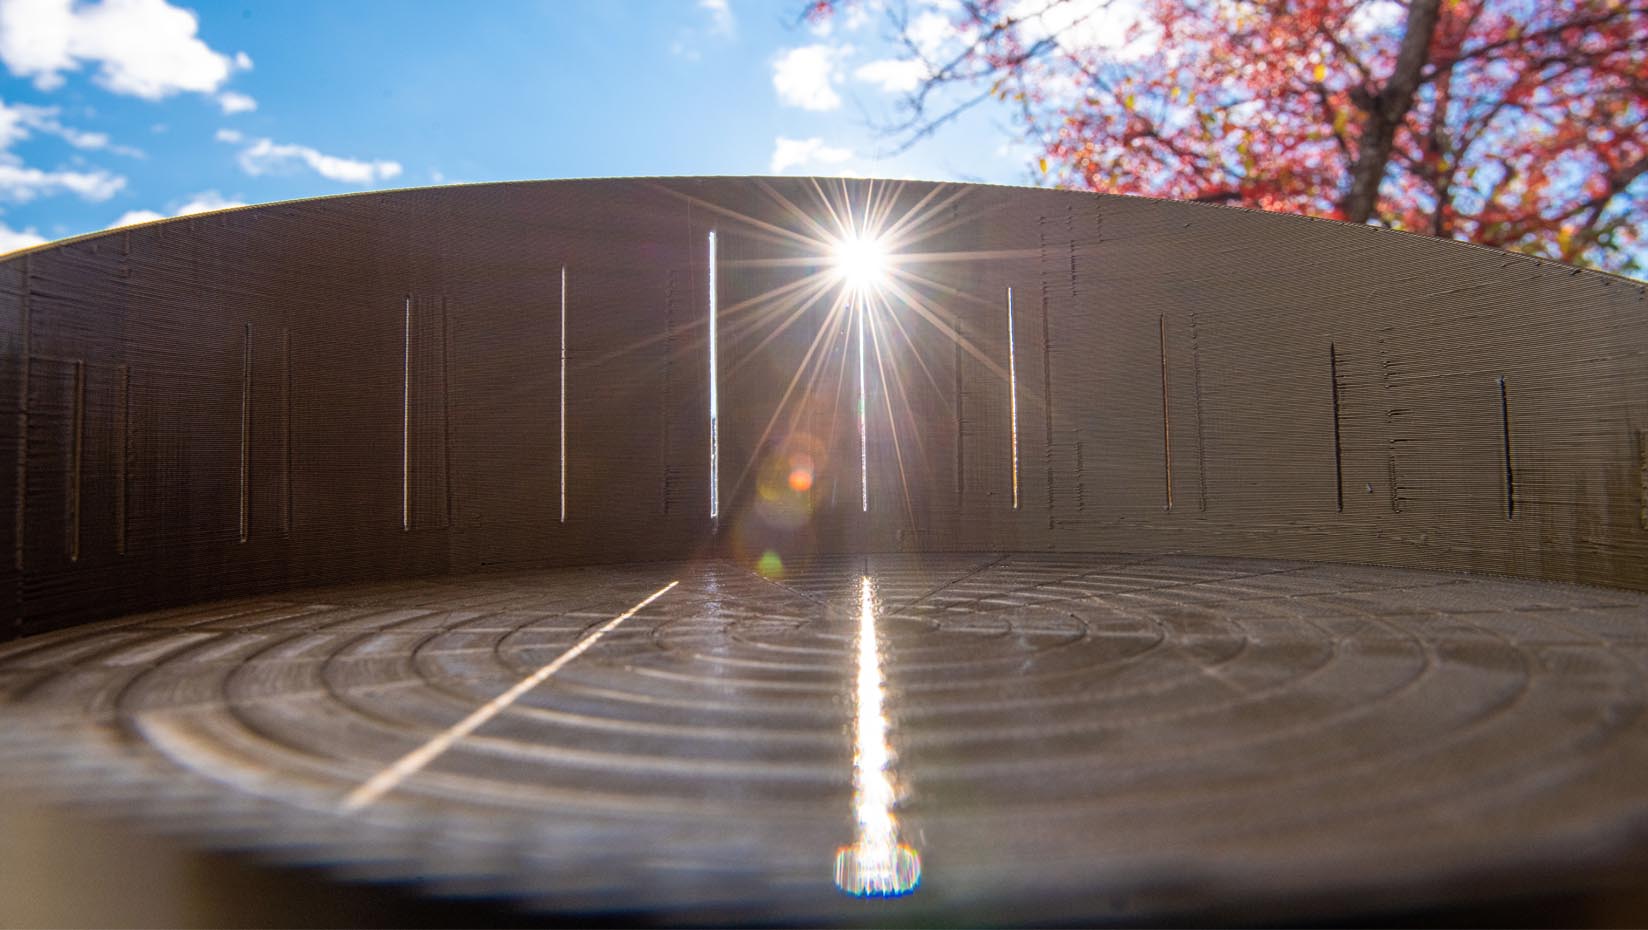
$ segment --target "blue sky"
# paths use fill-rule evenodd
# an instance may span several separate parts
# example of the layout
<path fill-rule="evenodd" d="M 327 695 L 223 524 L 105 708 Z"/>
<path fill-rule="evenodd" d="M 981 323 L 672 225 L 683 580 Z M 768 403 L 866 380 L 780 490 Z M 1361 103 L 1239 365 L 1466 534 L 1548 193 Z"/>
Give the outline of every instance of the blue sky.
<path fill-rule="evenodd" d="M 214 207 L 385 188 L 528 178 L 716 174 L 845 174 L 1030 184 L 1036 176 L 1003 108 L 981 109 L 900 155 L 886 156 L 887 139 L 877 131 L 914 75 L 901 67 L 880 16 L 838 17 L 826 29 L 797 22 L 797 0 L 345 0 L 325 3 L 306 0 L 0 0 L 0 252 L 115 225 Z"/>

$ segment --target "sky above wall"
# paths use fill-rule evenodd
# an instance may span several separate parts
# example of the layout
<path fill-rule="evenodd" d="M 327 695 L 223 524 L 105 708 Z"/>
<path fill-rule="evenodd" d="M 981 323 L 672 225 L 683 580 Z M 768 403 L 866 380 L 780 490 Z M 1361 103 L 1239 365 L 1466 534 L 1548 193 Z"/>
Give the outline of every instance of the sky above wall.
<path fill-rule="evenodd" d="M 344 0 L 237 0 L 0 0 L 0 252 L 134 222 L 236 205 L 378 189 L 517 179 L 652 175 L 820 174 L 1028 183 L 1040 178 L 1004 107 L 981 108 L 899 154 L 881 128 L 897 116 L 895 103 L 918 80 L 880 15 L 843 15 L 821 25 L 799 22 L 797 0 Z"/>

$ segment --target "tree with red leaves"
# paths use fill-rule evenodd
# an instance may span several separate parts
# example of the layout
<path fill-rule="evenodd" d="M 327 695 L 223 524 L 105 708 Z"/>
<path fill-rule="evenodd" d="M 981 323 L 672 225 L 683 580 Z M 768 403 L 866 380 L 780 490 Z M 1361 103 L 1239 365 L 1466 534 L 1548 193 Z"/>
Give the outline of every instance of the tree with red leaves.
<path fill-rule="evenodd" d="M 1060 184 L 1101 191 L 1220 202 L 1376 224 L 1627 272 L 1643 270 L 1648 183 L 1648 3 L 1632 0 L 925 0 L 925 8 L 892 7 L 888 20 L 925 80 L 905 100 L 894 134 L 906 145 L 990 97 L 1012 102 L 1040 153 L 1041 170 Z M 861 0 L 820 0 L 807 8 L 814 19 Z"/>

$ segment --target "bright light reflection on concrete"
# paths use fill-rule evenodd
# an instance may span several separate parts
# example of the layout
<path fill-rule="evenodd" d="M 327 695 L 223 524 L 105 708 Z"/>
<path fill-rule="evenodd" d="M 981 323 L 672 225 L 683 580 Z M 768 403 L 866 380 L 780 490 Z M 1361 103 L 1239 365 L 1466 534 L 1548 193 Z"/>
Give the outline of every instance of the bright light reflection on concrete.
<path fill-rule="evenodd" d="M 876 625 L 874 589 L 870 577 L 861 578 L 856 697 L 854 774 L 856 829 L 856 842 L 837 851 L 834 881 L 844 893 L 864 897 L 894 897 L 912 893 L 919 884 L 921 873 L 920 859 L 915 850 L 898 842 L 898 826 L 893 811 L 895 796 L 884 709 L 884 690 Z"/>
<path fill-rule="evenodd" d="M 343 812 L 353 812 L 371 804 L 427 765 L 462 739 L 501 713 L 518 699 L 557 673 L 619 625 L 677 586 L 680 581 L 672 581 L 626 611 L 580 639 L 574 646 L 509 689 L 491 700 L 451 727 L 402 757 L 351 792 L 340 805 Z"/>
<path fill-rule="evenodd" d="M 831 259 L 835 272 L 849 288 L 860 294 L 879 289 L 885 281 L 888 273 L 888 258 L 886 245 L 877 238 L 848 235 L 833 244 Z"/>

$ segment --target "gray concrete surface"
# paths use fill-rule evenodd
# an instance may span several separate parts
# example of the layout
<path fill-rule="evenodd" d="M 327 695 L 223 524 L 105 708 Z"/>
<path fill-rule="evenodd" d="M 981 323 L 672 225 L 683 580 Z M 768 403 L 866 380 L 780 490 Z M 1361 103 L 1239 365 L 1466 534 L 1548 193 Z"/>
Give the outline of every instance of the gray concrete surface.
<path fill-rule="evenodd" d="M 0 775 L 94 818 L 115 813 L 159 848 L 234 850 L 351 879 L 416 880 L 420 893 L 501 896 L 539 917 L 876 923 L 1172 920 L 1176 916 L 1325 920 L 1538 895 L 1606 894 L 1641 860 L 1648 803 L 1648 594 L 1391 568 L 1165 555 L 992 554 L 816 558 L 770 578 L 720 560 L 459 576 L 301 591 L 143 614 L 20 640 L 0 648 Z M 898 839 L 922 858 L 921 885 L 905 898 L 865 902 L 843 894 L 831 880 L 838 850 L 855 842 L 863 591 L 870 583 Z M 345 810 L 348 795 L 673 581 L 679 583 L 589 644 L 514 702 L 364 806 Z"/>

